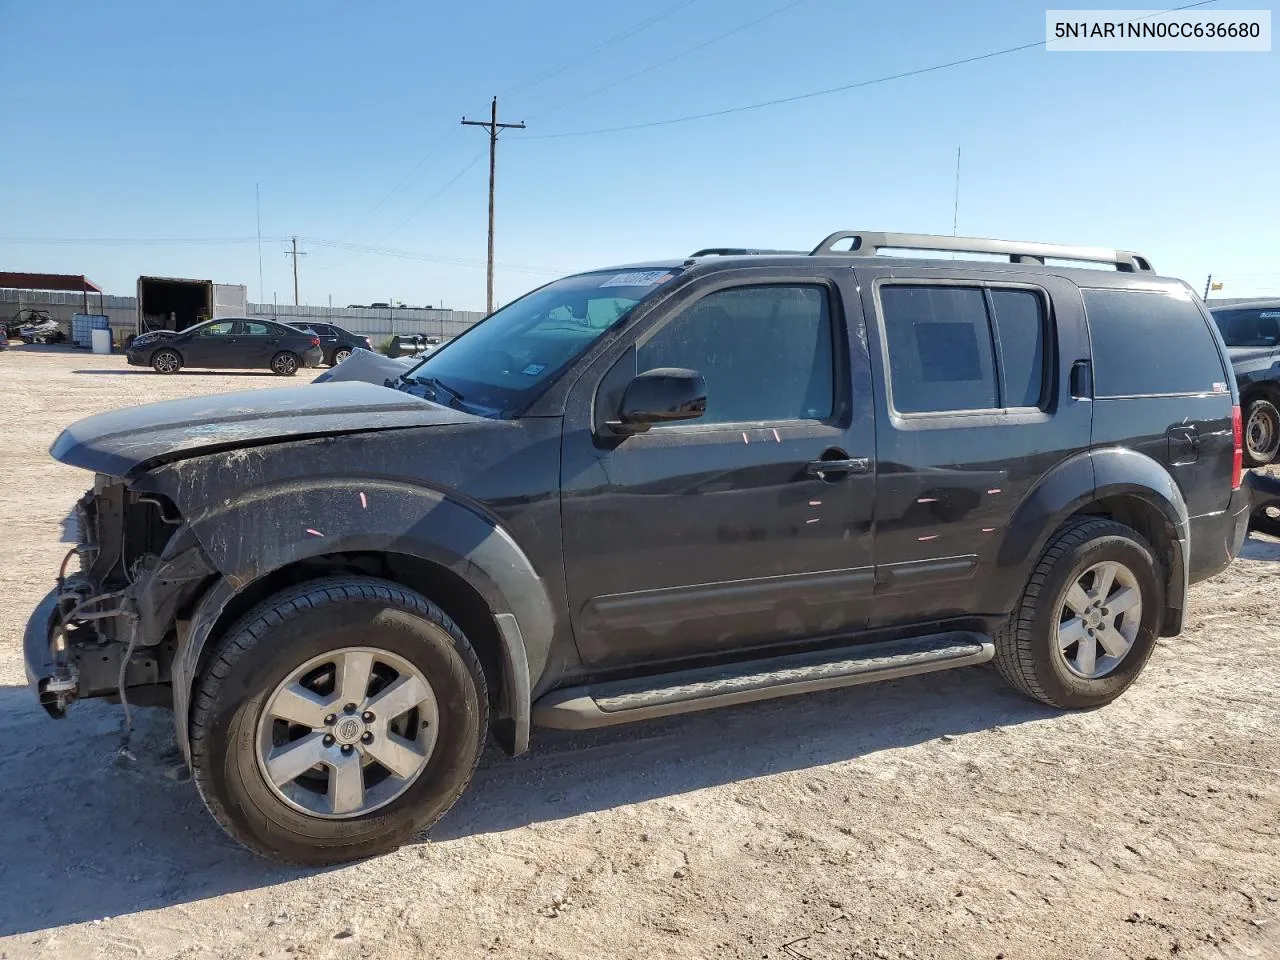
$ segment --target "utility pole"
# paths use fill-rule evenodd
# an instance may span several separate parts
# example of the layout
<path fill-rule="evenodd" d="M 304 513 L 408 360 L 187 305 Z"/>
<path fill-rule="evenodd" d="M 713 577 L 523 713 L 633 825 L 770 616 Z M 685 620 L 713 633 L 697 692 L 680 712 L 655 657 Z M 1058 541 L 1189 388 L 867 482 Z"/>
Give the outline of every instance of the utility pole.
<path fill-rule="evenodd" d="M 297 236 L 291 238 L 292 240 L 292 251 L 285 251 L 285 255 L 293 257 L 293 275 L 295 306 L 299 306 L 298 266 L 298 258 L 307 254 L 304 252 L 299 252 L 297 248 Z"/>
<path fill-rule="evenodd" d="M 496 156 L 496 146 L 499 130 L 511 128 L 522 129 L 526 127 L 525 123 L 499 123 L 497 119 L 497 96 L 491 101 L 491 117 L 489 121 L 480 121 L 468 120 L 464 117 L 461 122 L 464 125 L 473 125 L 487 128 L 490 140 L 489 157 L 488 249 L 487 266 L 486 306 L 486 314 L 493 313 L 494 226 L 494 207 Z"/>
<path fill-rule="evenodd" d="M 1206 302 L 1207 301 L 1211 287 L 1212 281 L 1212 274 L 1210 273 L 1207 278 L 1205 286 L 1205 290 L 1203 298 Z"/>

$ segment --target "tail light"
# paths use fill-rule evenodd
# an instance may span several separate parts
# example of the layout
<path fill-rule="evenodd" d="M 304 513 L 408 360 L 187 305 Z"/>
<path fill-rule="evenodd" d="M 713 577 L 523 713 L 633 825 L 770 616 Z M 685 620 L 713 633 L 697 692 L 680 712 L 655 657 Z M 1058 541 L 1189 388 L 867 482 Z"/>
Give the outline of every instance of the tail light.
<path fill-rule="evenodd" d="M 365 336 L 364 342 L 367 349 L 371 350 L 373 349 L 371 339 Z"/>
<path fill-rule="evenodd" d="M 318 347 L 320 344 L 320 340 L 318 336 L 313 336 L 310 340 L 310 346 L 314 347 Z"/>
<path fill-rule="evenodd" d="M 1233 441 L 1234 445 L 1232 467 L 1232 490 L 1238 490 L 1242 484 L 1243 462 L 1243 431 L 1241 409 L 1238 404 L 1233 406 L 1232 421 Z"/>

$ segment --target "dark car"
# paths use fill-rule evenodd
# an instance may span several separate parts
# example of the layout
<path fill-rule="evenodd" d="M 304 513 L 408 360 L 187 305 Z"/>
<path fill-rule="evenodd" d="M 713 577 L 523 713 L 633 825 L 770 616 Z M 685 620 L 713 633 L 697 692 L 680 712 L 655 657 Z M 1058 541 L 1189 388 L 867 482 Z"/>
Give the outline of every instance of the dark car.
<path fill-rule="evenodd" d="M 135 336 L 126 349 L 127 362 L 132 365 L 150 366 L 158 373 L 173 374 L 185 367 L 221 369 L 268 369 L 279 375 L 292 376 L 301 367 L 317 367 L 323 358 L 318 336 L 275 321 L 252 319 L 223 318 L 200 323 L 181 331 L 154 331 Z"/>
<path fill-rule="evenodd" d="M 308 323 L 300 328 L 307 332 L 314 333 L 319 339 L 325 365 L 333 366 L 345 360 L 356 349 L 373 350 L 372 341 L 366 336 L 355 334 L 337 325 L 324 323 Z"/>
<path fill-rule="evenodd" d="M 51 454 L 97 475 L 79 506 L 79 571 L 65 574 L 28 622 L 27 670 L 42 705 L 57 717 L 78 697 L 173 704 L 177 736 L 205 804 L 228 833 L 261 855 L 325 864 L 391 850 L 442 816 L 469 783 L 489 731 L 511 755 L 528 749 L 531 727 L 592 728 L 992 661 L 1019 692 L 1060 709 L 1106 705 L 1135 681 L 1160 638 L 1182 631 L 1190 585 L 1224 570 L 1246 538 L 1254 481 L 1242 479 L 1240 414 L 1223 344 L 1200 299 L 1181 281 L 1159 278 L 1140 255 L 1088 248 L 859 232 L 832 234 L 810 254 L 710 255 L 582 273 L 535 289 L 411 366 L 362 351 L 312 385 L 167 402 L 90 417 L 64 430 Z M 961 259 L 914 259 L 879 254 L 906 247 L 957 253 Z M 1110 270 L 1046 266 L 1045 258 L 1103 262 Z M 1009 262 L 962 259 L 966 253 L 1003 254 Z"/>
<path fill-rule="evenodd" d="M 1248 466 L 1263 466 L 1274 462 L 1280 454 L 1280 300 L 1259 300 L 1212 307 L 1210 311 L 1226 345 L 1238 387 L 1244 418 L 1244 457 Z"/>

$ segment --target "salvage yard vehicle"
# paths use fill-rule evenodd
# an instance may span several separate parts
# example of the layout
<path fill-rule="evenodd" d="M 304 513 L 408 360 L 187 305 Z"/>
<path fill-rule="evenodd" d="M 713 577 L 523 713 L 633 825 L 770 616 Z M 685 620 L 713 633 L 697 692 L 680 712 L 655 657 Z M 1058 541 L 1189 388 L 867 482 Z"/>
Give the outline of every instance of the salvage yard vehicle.
<path fill-rule="evenodd" d="M 293 376 L 300 367 L 316 367 L 324 360 L 319 338 L 315 333 L 305 332 L 275 321 L 236 318 L 207 321 L 180 331 L 152 331 L 133 338 L 126 349 L 127 362 L 131 365 L 150 366 L 159 374 L 173 374 L 185 367 L 220 369 L 268 369 L 280 376 Z"/>
<path fill-rule="evenodd" d="M 308 323 L 299 327 L 305 332 L 315 334 L 319 339 L 324 363 L 330 366 L 335 366 L 346 359 L 357 349 L 373 350 L 373 344 L 368 337 L 353 333 L 337 325 L 326 323 Z"/>
<path fill-rule="evenodd" d="M 531 727 L 591 728 L 990 662 L 1018 692 L 1060 709 L 1098 708 L 1136 680 L 1159 638 L 1182 631 L 1189 586 L 1228 567 L 1246 538 L 1253 483 L 1242 476 L 1240 410 L 1222 342 L 1201 301 L 1183 282 L 1159 277 L 1141 255 L 1108 249 L 855 231 L 830 235 L 811 254 L 719 253 L 576 274 L 532 291 L 411 366 L 359 351 L 314 385 L 160 403 L 92 416 L 65 429 L 50 453 L 97 476 L 77 508 L 79 540 L 24 638 L 28 672 L 40 702 L 55 717 L 88 696 L 173 705 L 178 740 L 208 810 L 231 836 L 264 856 L 316 865 L 389 851 L 439 819 L 468 785 L 489 731 L 510 755 L 528 749 Z M 886 255 L 915 247 L 935 259 Z"/>
<path fill-rule="evenodd" d="M 1280 454 L 1280 300 L 1260 300 L 1213 307 L 1211 313 L 1226 345 L 1240 395 L 1244 421 L 1244 457 L 1247 466 L 1262 466 L 1273 463 Z"/>

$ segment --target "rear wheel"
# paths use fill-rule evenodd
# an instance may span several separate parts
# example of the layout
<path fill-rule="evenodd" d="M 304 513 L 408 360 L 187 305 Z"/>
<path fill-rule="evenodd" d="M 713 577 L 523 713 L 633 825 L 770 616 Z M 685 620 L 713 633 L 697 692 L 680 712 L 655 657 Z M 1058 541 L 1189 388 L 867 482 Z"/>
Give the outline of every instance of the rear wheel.
<path fill-rule="evenodd" d="M 337 347 L 333 353 L 332 358 L 332 365 L 336 366 L 350 356 L 352 351 L 346 347 Z"/>
<path fill-rule="evenodd" d="M 1154 647 L 1164 602 L 1164 591 L 1159 564 L 1151 548 L 1135 530 L 1107 519 L 1082 518 L 1069 523 L 1056 534 L 1040 559 L 1008 623 L 995 635 L 997 669 L 1012 686 L 1032 698 L 1053 706 L 1072 709 L 1096 707 L 1114 700 L 1139 676 Z"/>
<path fill-rule="evenodd" d="M 290 376 L 295 375 L 299 367 L 299 360 L 297 356 L 291 352 L 287 351 L 281 351 L 274 356 L 271 361 L 270 366 L 273 372 L 282 376 Z"/>
<path fill-rule="evenodd" d="M 1244 433 L 1245 445 L 1244 455 L 1248 466 L 1254 467 L 1267 465 L 1275 461 L 1280 451 L 1280 410 L 1270 401 L 1263 399 L 1255 399 L 1248 406 Z"/>
<path fill-rule="evenodd" d="M 483 671 L 462 630 L 426 598 L 388 582 L 366 577 L 339 577 L 313 581 L 279 593 L 256 607 L 225 634 L 196 685 L 191 720 L 192 762 L 201 796 L 217 821 L 233 837 L 258 854 L 289 862 L 324 865 L 391 851 L 442 816 L 469 783 L 482 748 L 487 720 L 487 697 Z"/>
<path fill-rule="evenodd" d="M 151 364 L 156 372 L 163 374 L 172 374 L 178 372 L 182 366 L 182 360 L 179 354 L 171 349 L 162 349 L 152 355 Z"/>

